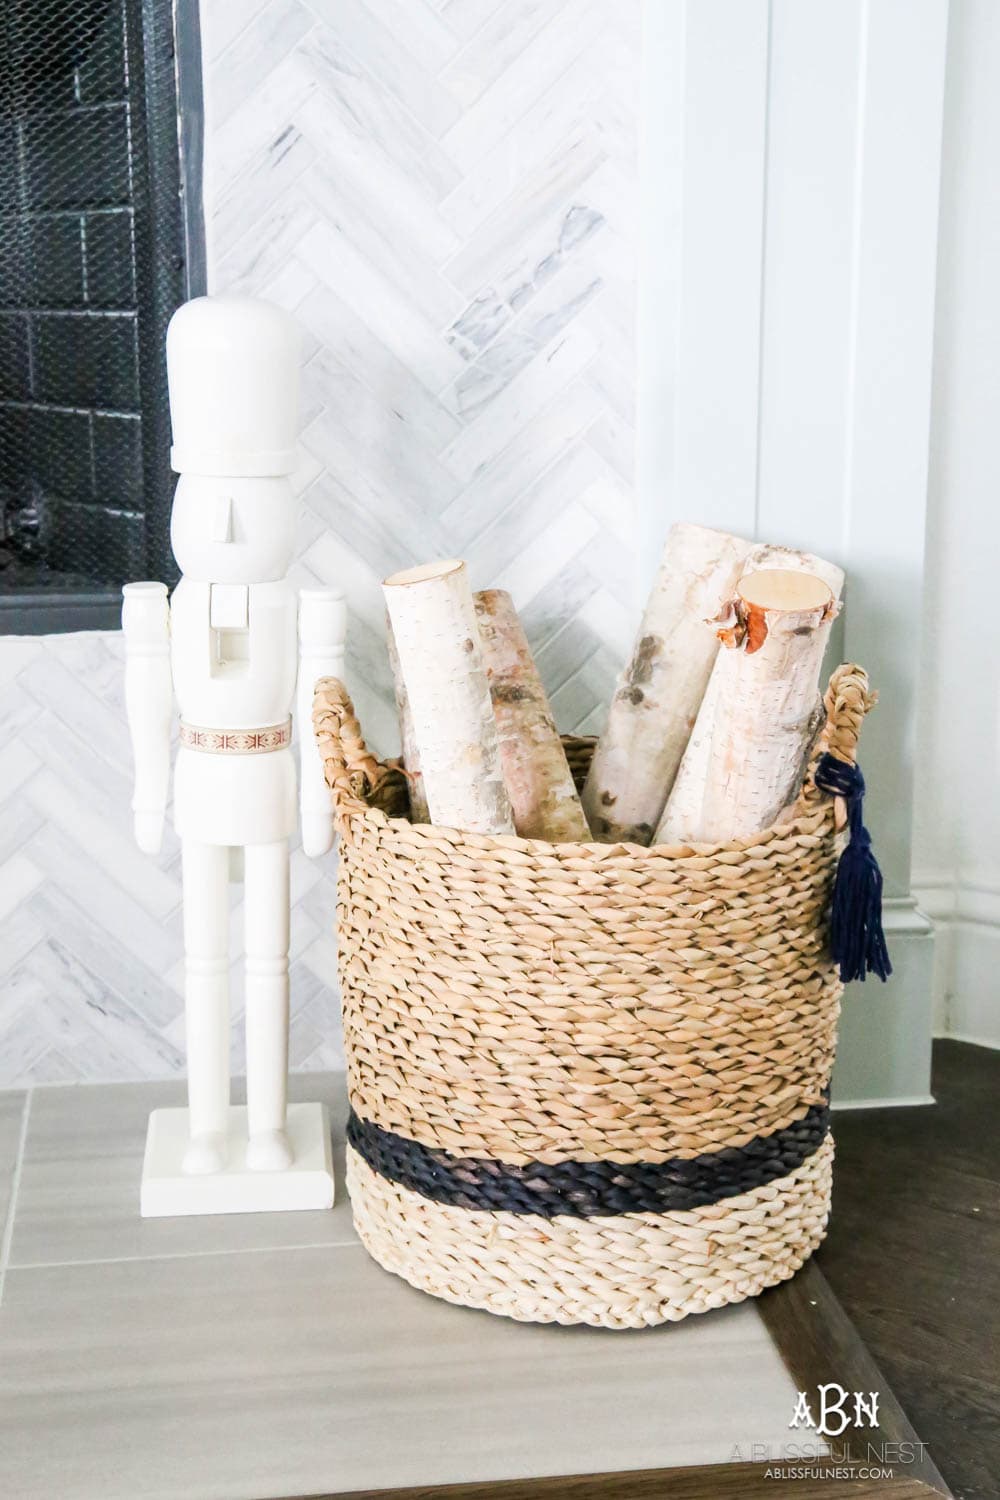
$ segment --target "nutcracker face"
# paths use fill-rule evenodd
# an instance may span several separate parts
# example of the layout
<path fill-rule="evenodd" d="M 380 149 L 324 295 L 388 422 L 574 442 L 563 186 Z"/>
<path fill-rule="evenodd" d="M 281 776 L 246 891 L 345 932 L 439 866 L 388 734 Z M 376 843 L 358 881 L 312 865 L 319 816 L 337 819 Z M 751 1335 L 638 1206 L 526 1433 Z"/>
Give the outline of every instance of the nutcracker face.
<path fill-rule="evenodd" d="M 294 501 L 286 478 L 219 478 L 183 474 L 177 484 L 171 518 L 171 544 L 179 567 L 186 577 L 203 582 L 249 584 L 284 579 L 294 552 Z"/>

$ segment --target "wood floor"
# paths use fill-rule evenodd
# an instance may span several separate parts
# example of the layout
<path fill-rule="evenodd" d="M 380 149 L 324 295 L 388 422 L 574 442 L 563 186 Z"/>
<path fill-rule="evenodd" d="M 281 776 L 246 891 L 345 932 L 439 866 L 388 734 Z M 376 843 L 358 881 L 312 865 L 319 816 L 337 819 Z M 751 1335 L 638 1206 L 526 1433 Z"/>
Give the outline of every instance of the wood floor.
<path fill-rule="evenodd" d="M 997 1500 L 1000 1495 L 1000 1053 L 951 1041 L 935 1043 L 933 1085 L 938 1107 L 837 1113 L 834 1124 L 837 1147 L 833 1216 L 830 1233 L 817 1261 L 959 1500 Z"/>

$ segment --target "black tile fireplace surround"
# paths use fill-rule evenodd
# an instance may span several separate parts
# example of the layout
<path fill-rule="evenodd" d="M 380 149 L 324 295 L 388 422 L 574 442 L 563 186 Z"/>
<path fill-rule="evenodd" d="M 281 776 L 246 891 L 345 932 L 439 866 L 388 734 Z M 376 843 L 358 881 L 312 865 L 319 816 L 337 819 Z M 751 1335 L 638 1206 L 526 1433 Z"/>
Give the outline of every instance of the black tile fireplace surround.
<path fill-rule="evenodd" d="M 0 8 L 0 634 L 117 625 L 121 583 L 139 577 L 173 577 L 167 532 L 172 485 L 163 344 L 168 317 L 183 298 L 201 290 L 200 240 L 189 209 L 200 156 L 200 88 L 179 112 L 176 76 L 197 77 L 197 0 L 178 6 L 187 34 L 183 58 L 176 58 L 171 0 L 6 0 Z M 182 195 L 181 156 L 188 161 L 187 195 Z"/>

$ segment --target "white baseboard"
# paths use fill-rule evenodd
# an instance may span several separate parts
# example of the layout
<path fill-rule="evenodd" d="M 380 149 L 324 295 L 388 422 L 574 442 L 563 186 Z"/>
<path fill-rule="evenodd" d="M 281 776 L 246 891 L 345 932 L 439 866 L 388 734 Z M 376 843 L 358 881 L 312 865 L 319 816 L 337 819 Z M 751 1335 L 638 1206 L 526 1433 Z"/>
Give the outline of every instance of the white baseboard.
<path fill-rule="evenodd" d="M 884 907 L 884 924 L 894 972 L 884 985 L 876 978 L 848 986 L 844 998 L 837 1062 L 831 1084 L 834 1109 L 868 1108 L 933 1103 L 930 1086 L 935 933 L 934 926 L 913 897 L 887 898 Z"/>
<path fill-rule="evenodd" d="M 921 905 L 933 919 L 938 940 L 934 970 L 934 1002 L 935 1034 L 996 1049 L 1000 1047 L 1000 883 L 978 877 L 927 872 L 913 881 Z"/>
<path fill-rule="evenodd" d="M 833 1101 L 831 1107 L 834 1113 L 847 1112 L 871 1108 L 902 1107 L 911 1107 L 922 1106 L 936 1103 L 934 1096 L 929 1094 L 910 1097 L 898 1096 L 879 1099 L 866 1099 L 855 1101 Z"/>

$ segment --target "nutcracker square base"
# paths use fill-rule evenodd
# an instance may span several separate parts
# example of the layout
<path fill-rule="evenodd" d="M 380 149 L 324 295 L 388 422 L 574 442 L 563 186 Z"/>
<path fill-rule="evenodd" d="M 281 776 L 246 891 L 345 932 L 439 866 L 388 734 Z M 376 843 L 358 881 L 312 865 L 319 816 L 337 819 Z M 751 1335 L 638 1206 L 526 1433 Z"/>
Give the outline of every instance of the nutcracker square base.
<path fill-rule="evenodd" d="M 326 1107 L 317 1103 L 297 1103 L 288 1107 L 287 1131 L 295 1159 L 286 1170 L 271 1172 L 252 1171 L 246 1167 L 247 1111 L 243 1106 L 232 1106 L 229 1111 L 228 1164 L 221 1172 L 199 1176 L 183 1173 L 182 1164 L 189 1140 L 188 1111 L 183 1108 L 158 1109 L 150 1114 L 141 1184 L 140 1209 L 142 1217 L 155 1217 L 329 1209 L 333 1206 L 335 1189 L 329 1116 Z"/>

